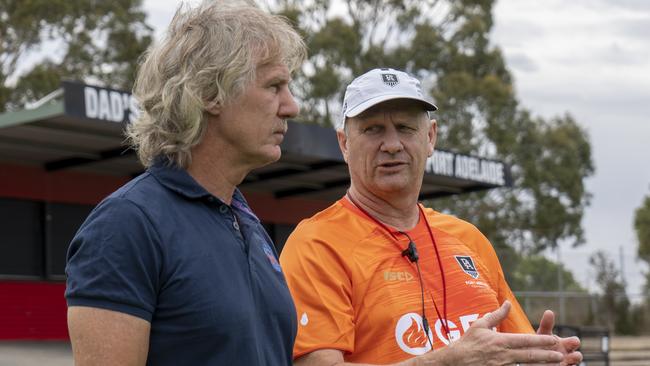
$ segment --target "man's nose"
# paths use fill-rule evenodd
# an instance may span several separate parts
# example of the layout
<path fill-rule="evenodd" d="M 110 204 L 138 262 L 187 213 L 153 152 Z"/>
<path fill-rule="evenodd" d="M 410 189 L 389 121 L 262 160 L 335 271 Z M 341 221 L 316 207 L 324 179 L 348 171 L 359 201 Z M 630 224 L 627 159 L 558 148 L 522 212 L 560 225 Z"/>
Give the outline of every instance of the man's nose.
<path fill-rule="evenodd" d="M 279 109 L 278 113 L 281 118 L 286 119 L 296 117 L 299 113 L 300 109 L 296 101 L 289 88 L 287 86 L 282 92 Z"/>
<path fill-rule="evenodd" d="M 390 154 L 394 154 L 403 150 L 403 145 L 398 133 L 394 126 L 389 126 L 385 131 L 381 147 L 381 150 Z"/>

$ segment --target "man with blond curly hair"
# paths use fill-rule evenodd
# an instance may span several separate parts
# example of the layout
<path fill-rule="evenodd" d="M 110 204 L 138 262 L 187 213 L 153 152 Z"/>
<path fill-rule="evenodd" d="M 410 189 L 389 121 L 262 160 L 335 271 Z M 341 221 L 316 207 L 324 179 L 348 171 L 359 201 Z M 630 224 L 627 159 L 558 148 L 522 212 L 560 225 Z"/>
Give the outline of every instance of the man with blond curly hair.
<path fill-rule="evenodd" d="M 251 170 L 278 160 L 288 120 L 300 111 L 289 89 L 291 73 L 299 67 L 307 54 L 302 39 L 283 18 L 266 13 L 248 1 L 207 1 L 194 8 L 177 10 L 164 39 L 145 54 L 133 90 L 143 109 L 140 117 L 127 128 L 127 135 L 147 170 L 102 201 L 89 216 L 71 242 L 67 260 L 67 281 L 68 323 L 76 365 L 289 365 L 296 331 L 296 313 L 272 242 L 236 187 Z"/>

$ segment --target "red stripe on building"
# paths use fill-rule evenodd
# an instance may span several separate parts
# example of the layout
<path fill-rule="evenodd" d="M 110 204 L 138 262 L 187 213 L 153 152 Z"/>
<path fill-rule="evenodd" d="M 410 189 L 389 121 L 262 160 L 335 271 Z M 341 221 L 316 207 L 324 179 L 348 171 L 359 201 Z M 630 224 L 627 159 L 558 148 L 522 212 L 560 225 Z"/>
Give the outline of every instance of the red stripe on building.
<path fill-rule="evenodd" d="M 81 204 L 96 204 L 131 179 L 129 177 L 109 176 L 66 171 L 48 172 L 42 168 L 4 164 L 0 164 L 0 196 L 54 202 Z"/>
<path fill-rule="evenodd" d="M 0 281 L 0 339 L 5 340 L 9 339 L 16 340 L 20 339 L 45 340 L 61 340 L 69 338 L 67 326 L 67 308 L 64 296 L 65 283 L 45 282 L 10 281 Z"/>

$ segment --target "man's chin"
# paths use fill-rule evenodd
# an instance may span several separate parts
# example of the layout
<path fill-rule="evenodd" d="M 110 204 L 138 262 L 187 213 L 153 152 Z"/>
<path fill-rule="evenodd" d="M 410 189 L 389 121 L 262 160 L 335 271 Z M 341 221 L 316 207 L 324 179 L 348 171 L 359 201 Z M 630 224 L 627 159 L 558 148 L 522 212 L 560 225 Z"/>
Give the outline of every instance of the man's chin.
<path fill-rule="evenodd" d="M 397 181 L 388 181 L 380 182 L 377 185 L 378 190 L 379 190 L 385 194 L 400 194 L 409 193 L 409 191 L 414 189 L 415 184 L 410 184 L 402 180 Z"/>
<path fill-rule="evenodd" d="M 277 146 L 276 149 L 272 149 L 265 151 L 261 154 L 260 155 L 258 161 L 258 165 L 254 168 L 257 168 L 265 166 L 273 163 L 278 161 L 281 157 L 281 151 L 279 146 Z"/>

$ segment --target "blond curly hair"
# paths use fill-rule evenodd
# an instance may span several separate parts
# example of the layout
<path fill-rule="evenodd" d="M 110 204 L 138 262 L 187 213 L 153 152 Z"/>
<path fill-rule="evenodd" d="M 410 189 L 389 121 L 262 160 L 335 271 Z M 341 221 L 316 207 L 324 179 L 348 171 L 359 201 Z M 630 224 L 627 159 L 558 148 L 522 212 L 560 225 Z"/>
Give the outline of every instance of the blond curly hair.
<path fill-rule="evenodd" d="M 138 118 L 127 127 L 127 137 L 145 167 L 149 167 L 158 156 L 165 156 L 171 163 L 186 169 L 191 162 L 191 149 L 200 142 L 206 127 L 205 108 L 214 103 L 225 104 L 240 94 L 248 83 L 255 79 L 257 66 L 270 62 L 282 62 L 292 72 L 299 68 L 306 56 L 306 47 L 301 37 L 291 26 L 285 18 L 267 13 L 250 1 L 242 0 L 237 1 L 214 0 L 206 1 L 194 8 L 186 9 L 179 7 L 162 41 L 154 45 L 143 55 L 134 86 L 133 93 L 142 108 Z"/>

